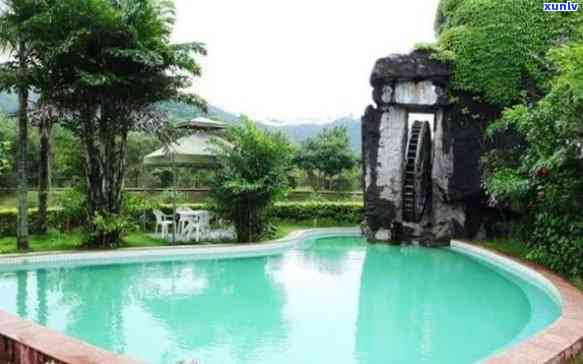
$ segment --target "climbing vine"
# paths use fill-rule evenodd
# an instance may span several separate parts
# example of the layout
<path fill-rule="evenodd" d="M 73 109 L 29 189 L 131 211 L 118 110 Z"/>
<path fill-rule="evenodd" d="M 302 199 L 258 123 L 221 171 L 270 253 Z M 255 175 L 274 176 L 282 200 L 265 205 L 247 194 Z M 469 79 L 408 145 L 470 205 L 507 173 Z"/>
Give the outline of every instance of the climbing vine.
<path fill-rule="evenodd" d="M 447 52 L 447 58 L 452 59 L 454 68 L 453 85 L 459 89 L 484 95 L 487 102 L 501 106 L 510 106 L 517 103 L 540 99 L 548 90 L 549 86 L 548 82 L 553 74 L 553 69 L 544 56 L 552 48 L 568 42 L 583 39 L 583 13 L 548 13 L 543 11 L 544 0 L 440 0 L 435 27 L 439 36 L 438 47 L 442 52 Z"/>

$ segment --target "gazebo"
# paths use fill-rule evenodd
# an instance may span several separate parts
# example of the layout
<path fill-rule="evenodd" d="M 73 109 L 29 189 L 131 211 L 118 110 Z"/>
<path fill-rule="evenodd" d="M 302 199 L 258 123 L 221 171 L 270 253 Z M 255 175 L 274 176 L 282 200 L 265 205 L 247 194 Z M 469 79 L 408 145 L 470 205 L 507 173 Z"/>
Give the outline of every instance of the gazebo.
<path fill-rule="evenodd" d="M 210 147 L 212 135 L 206 132 L 196 132 L 196 133 L 179 139 L 174 143 L 165 148 L 161 148 L 151 153 L 144 157 L 144 165 L 148 167 L 175 166 L 196 167 L 208 168 L 215 164 L 214 155 Z"/>
<path fill-rule="evenodd" d="M 183 137 L 166 147 L 161 148 L 145 156 L 143 160 L 144 168 L 149 167 L 172 167 L 174 171 L 173 194 L 173 203 L 174 217 L 176 214 L 176 199 L 177 191 L 176 168 L 183 167 L 191 167 L 205 169 L 211 169 L 216 163 L 215 155 L 213 151 L 211 139 L 219 137 L 221 131 L 225 129 L 227 125 L 225 123 L 212 120 L 203 117 L 199 117 L 190 121 L 179 123 L 176 128 L 185 129 L 189 129 L 193 131 L 191 135 Z M 173 245 L 176 241 L 175 227 L 172 233 L 172 239 Z"/>

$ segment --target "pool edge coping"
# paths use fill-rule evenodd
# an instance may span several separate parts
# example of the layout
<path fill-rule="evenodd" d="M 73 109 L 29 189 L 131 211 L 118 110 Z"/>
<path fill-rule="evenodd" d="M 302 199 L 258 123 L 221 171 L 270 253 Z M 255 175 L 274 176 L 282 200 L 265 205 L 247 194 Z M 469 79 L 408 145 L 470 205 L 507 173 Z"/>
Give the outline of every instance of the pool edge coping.
<path fill-rule="evenodd" d="M 493 260 L 512 270 L 518 269 L 519 275 L 526 274 L 532 279 L 538 280 L 540 284 L 549 288 L 551 292 L 556 291 L 561 305 L 561 314 L 557 320 L 531 337 L 519 342 L 512 346 L 484 360 L 483 363 L 490 364 L 515 363 L 528 364 L 563 364 L 575 358 L 579 353 L 583 352 L 583 293 L 564 278 L 546 268 L 531 262 L 516 258 L 495 250 L 460 240 L 452 240 L 451 247 L 463 249 L 471 255 L 476 254 L 480 259 Z"/>
<path fill-rule="evenodd" d="M 256 256 L 278 254 L 294 246 L 302 237 L 312 234 L 340 234 L 344 233 L 351 234 L 361 232 L 357 227 L 346 227 L 344 228 L 320 228 L 296 230 L 279 239 L 259 243 L 182 245 L 147 247 L 136 247 L 105 250 L 61 251 L 39 252 L 0 255 L 0 269 L 15 266 L 27 267 L 33 265 L 60 263 L 74 263 L 95 265 L 104 264 L 111 264 L 111 260 L 120 261 L 138 258 L 156 260 L 156 258 L 163 260 L 169 257 L 216 256 L 223 258 L 249 256 Z"/>
<path fill-rule="evenodd" d="M 531 364 L 560 364 L 565 363 L 583 351 L 583 293 L 563 278 L 547 269 L 533 263 L 512 257 L 497 251 L 459 240 L 452 240 L 452 247 L 472 252 L 486 260 L 494 260 L 505 265 L 511 264 L 517 266 L 519 271 L 526 274 L 557 291 L 561 304 L 561 315 L 555 322 L 533 336 L 516 344 L 485 360 L 486 364 L 512 363 Z M 295 246 L 303 238 L 310 235 L 343 234 L 352 234 L 361 232 L 358 228 L 324 228 L 297 230 L 280 239 L 266 242 L 241 245 L 211 245 L 129 248 L 105 251 L 75 251 L 14 254 L 0 256 L 0 266 L 27 265 L 47 263 L 85 262 L 90 263 L 103 258 L 116 258 L 121 260 L 130 256 L 145 257 L 144 252 L 158 257 L 169 256 L 186 256 L 222 253 L 235 257 L 242 253 L 277 254 Z M 6 338 L 63 363 L 72 364 L 137 364 L 141 362 L 122 355 L 114 354 L 77 339 L 0 310 L 0 338 Z"/>

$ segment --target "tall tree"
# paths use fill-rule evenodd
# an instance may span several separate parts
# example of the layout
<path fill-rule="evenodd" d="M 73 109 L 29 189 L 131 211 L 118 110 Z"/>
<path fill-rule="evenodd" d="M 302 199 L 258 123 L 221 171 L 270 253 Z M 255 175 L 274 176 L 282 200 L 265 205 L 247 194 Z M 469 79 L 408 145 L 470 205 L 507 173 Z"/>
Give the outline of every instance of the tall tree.
<path fill-rule="evenodd" d="M 29 90 L 32 84 L 31 71 L 31 61 L 32 57 L 31 44 L 33 40 L 26 29 L 29 21 L 39 10 L 39 2 L 34 0 L 5 0 L 0 3 L 0 50 L 4 53 L 8 53 L 13 60 L 3 63 L 0 72 L 0 89 L 11 89 L 16 91 L 19 103 L 18 116 L 18 154 L 17 158 L 18 184 L 18 207 L 17 244 L 20 251 L 29 249 L 28 222 L 28 184 L 27 180 L 28 118 Z"/>
<path fill-rule="evenodd" d="M 127 166 L 126 162 L 128 133 L 133 130 L 146 130 L 160 134 L 166 129 L 167 119 L 154 106 L 161 101 L 185 102 L 204 108 L 205 102 L 197 96 L 182 91 L 191 86 L 192 78 L 200 75 L 200 68 L 194 58 L 194 54 L 205 54 L 205 48 L 200 43 L 170 44 L 170 38 L 174 19 L 172 2 L 151 0 L 52 0 L 50 9 L 29 26 L 29 31 L 38 36 L 35 48 L 42 65 L 42 84 L 50 85 L 43 93 L 43 97 L 60 109 L 64 124 L 80 138 L 85 158 L 85 169 L 89 224 L 88 228 L 89 244 L 96 246 L 118 245 L 122 228 L 122 193 Z"/>
<path fill-rule="evenodd" d="M 347 129 L 343 127 L 336 127 L 322 130 L 318 135 L 303 142 L 300 150 L 294 162 L 301 168 L 305 170 L 312 182 L 312 187 L 317 191 L 323 188 L 329 189 L 333 189 L 333 183 L 334 177 L 339 175 L 348 170 L 352 169 L 356 163 L 356 159 L 351 149 Z"/>

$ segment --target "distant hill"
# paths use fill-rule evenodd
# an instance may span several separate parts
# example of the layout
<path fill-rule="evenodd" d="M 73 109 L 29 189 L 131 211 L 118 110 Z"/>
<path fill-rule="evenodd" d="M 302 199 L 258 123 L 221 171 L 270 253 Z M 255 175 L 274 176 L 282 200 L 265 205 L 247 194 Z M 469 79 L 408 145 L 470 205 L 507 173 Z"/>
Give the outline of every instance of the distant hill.
<path fill-rule="evenodd" d="M 330 123 L 319 123 L 307 121 L 295 120 L 291 124 L 284 121 L 271 121 L 267 122 L 257 121 L 257 124 L 261 127 L 270 130 L 277 130 L 281 131 L 285 134 L 294 142 L 299 144 L 306 139 L 316 135 L 325 128 L 336 127 L 345 127 L 348 132 L 352 148 L 356 154 L 360 155 L 361 151 L 361 132 L 360 121 L 352 117 L 342 117 Z M 229 112 L 212 105 L 208 105 L 208 114 L 204 114 L 196 108 L 188 105 L 173 103 L 163 103 L 161 108 L 177 119 L 182 120 L 192 119 L 199 116 L 203 116 L 225 122 L 230 124 L 240 122 L 240 115 Z"/>
<path fill-rule="evenodd" d="M 332 122 L 324 124 L 320 123 L 296 121 L 292 124 L 286 123 L 286 121 L 280 121 L 281 125 L 275 125 L 259 121 L 258 124 L 263 128 L 271 130 L 278 130 L 289 136 L 292 141 L 296 143 L 300 143 L 306 139 L 317 135 L 322 129 L 332 127 L 345 127 L 348 132 L 352 147 L 356 154 L 360 155 L 361 151 L 361 136 L 360 121 L 352 117 L 343 117 Z M 230 124 L 240 122 L 240 115 L 223 110 L 213 105 L 209 105 L 208 110 L 208 114 L 204 115 L 200 110 L 195 107 L 188 105 L 176 103 L 161 103 L 160 108 L 166 111 L 174 118 L 181 121 L 192 119 L 199 116 L 203 116 L 222 121 Z M 3 93 L 0 93 L 0 112 L 9 113 L 16 112 L 18 107 L 16 95 Z"/>
<path fill-rule="evenodd" d="M 332 122 L 324 124 L 320 123 L 302 124 L 304 123 L 296 124 L 291 124 L 279 126 L 267 126 L 267 128 L 274 130 L 279 130 L 285 133 L 293 142 L 300 143 L 306 139 L 316 135 L 326 128 L 337 127 L 345 127 L 347 130 L 353 151 L 360 156 L 361 150 L 361 130 L 360 121 L 351 117 L 343 117 Z"/>
<path fill-rule="evenodd" d="M 160 105 L 161 109 L 168 112 L 172 118 L 182 121 L 191 119 L 202 116 L 222 121 L 228 123 L 238 123 L 240 120 L 240 116 L 236 114 L 227 112 L 219 108 L 212 105 L 208 105 L 208 114 L 204 114 L 201 110 L 193 106 L 179 103 L 169 102 L 165 102 Z"/>

